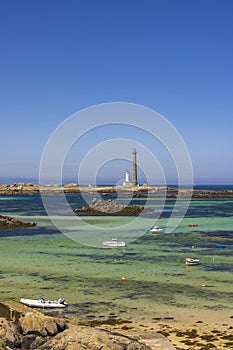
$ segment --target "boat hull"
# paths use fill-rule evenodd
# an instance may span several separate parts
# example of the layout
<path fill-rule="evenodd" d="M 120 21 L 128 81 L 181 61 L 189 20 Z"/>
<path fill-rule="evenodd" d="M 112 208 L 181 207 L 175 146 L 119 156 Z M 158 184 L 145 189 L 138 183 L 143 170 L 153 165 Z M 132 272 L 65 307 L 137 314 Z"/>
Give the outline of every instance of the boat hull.
<path fill-rule="evenodd" d="M 119 241 L 115 238 L 111 238 L 113 239 L 111 241 L 107 241 L 103 242 L 103 246 L 112 248 L 121 247 L 125 247 L 126 245 L 127 244 L 123 241 Z"/>
<path fill-rule="evenodd" d="M 20 301 L 22 303 L 30 307 L 45 308 L 65 308 L 67 305 L 67 303 L 60 303 L 57 301 L 45 301 L 41 302 L 40 300 L 36 300 L 30 299 L 21 298 Z"/>
<path fill-rule="evenodd" d="M 103 245 L 106 247 L 114 248 L 115 247 L 124 247 L 126 246 L 125 242 L 116 242 L 118 243 L 112 242 L 103 242 Z"/>
<path fill-rule="evenodd" d="M 156 225 L 154 226 L 150 229 L 151 234 L 152 233 L 162 233 L 163 231 L 163 229 L 162 228 L 158 228 L 160 227 Z"/>
<path fill-rule="evenodd" d="M 186 264 L 186 265 L 190 266 L 199 265 L 200 264 L 200 260 L 198 259 L 187 258 L 185 262 Z"/>

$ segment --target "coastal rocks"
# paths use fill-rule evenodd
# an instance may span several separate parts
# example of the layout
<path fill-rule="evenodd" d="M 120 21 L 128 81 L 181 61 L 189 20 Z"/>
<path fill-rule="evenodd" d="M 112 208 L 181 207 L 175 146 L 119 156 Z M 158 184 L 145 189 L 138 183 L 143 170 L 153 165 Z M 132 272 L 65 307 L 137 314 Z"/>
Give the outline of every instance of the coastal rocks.
<path fill-rule="evenodd" d="M 31 183 L 26 184 L 24 183 L 13 183 L 10 185 L 6 185 L 8 184 L 2 185 L 4 184 L 0 184 L 0 194 L 3 195 L 28 194 L 38 194 L 39 192 L 39 186 L 35 185 Z"/>
<path fill-rule="evenodd" d="M 18 325 L 15 324 L 7 321 L 6 319 L 2 318 L 0 318 L 0 350 L 5 349 L 5 346 L 7 346 L 11 349 L 15 347 L 19 347 L 21 342 L 21 339 L 19 335 L 19 329 Z"/>
<path fill-rule="evenodd" d="M 19 228 L 30 227 L 36 226 L 36 223 L 24 222 L 8 216 L 4 216 L 0 215 L 0 230 L 11 229 Z"/>
<path fill-rule="evenodd" d="M 233 189 L 222 189 L 216 190 L 204 189 L 193 189 L 162 186 L 151 186 L 147 185 L 133 186 L 100 186 L 96 185 L 80 186 L 77 184 L 73 183 L 62 185 L 59 184 L 37 185 L 30 183 L 22 183 L 0 184 L 0 195 L 23 195 L 21 194 L 32 195 L 38 194 L 55 195 L 61 193 L 68 193 L 77 194 L 86 193 L 95 195 L 97 194 L 103 197 L 110 195 L 122 194 L 125 196 L 137 198 L 165 198 L 163 197 L 172 198 L 213 198 L 233 198 Z"/>
<path fill-rule="evenodd" d="M 47 316 L 42 315 L 44 314 L 37 312 L 36 314 L 33 310 L 33 312 L 27 312 L 24 317 L 20 320 L 20 324 L 23 335 L 35 333 L 39 336 L 43 336 L 44 337 L 52 335 L 56 335 L 57 333 L 66 329 L 67 325 L 64 320 L 63 320 L 59 318 L 54 318 Z"/>
<path fill-rule="evenodd" d="M 0 317 L 0 350 L 5 349 L 20 350 L 74 350 L 94 350 L 98 349 L 105 350 L 148 350 L 153 349 L 142 342 L 137 338 L 128 336 L 118 333 L 105 330 L 88 327 L 78 326 L 66 323 L 63 319 L 47 316 L 38 311 L 13 301 L 0 302 L 0 316 L 6 316 L 7 318 Z"/>
<path fill-rule="evenodd" d="M 6 301 L 0 303 L 0 350 L 1 350 L 1 341 L 3 349 L 7 347 L 11 349 L 18 349 L 27 350 L 40 349 L 40 346 L 50 339 L 52 337 L 68 328 L 67 323 L 63 320 L 64 319 L 46 316 L 40 312 L 27 307 L 15 301 Z"/>
<path fill-rule="evenodd" d="M 91 203 L 88 207 L 83 206 L 80 210 L 79 208 L 73 210 L 76 214 L 97 215 L 138 215 L 142 213 L 150 212 L 153 210 L 151 209 L 145 209 L 144 206 L 138 205 L 132 205 L 126 206 L 115 201 L 110 199 L 105 201 L 106 200 L 102 200 L 94 198 L 93 199 Z"/>
<path fill-rule="evenodd" d="M 104 350 L 112 350 L 110 349 L 119 350 L 150 350 L 150 348 L 136 339 L 115 332 L 113 333 L 103 330 L 99 329 L 87 328 L 89 327 L 80 328 L 76 326 L 70 326 L 69 328 L 41 346 L 40 349 L 61 350 L 73 350 L 77 349 L 77 344 L 79 350 L 95 350 L 99 349 Z"/>

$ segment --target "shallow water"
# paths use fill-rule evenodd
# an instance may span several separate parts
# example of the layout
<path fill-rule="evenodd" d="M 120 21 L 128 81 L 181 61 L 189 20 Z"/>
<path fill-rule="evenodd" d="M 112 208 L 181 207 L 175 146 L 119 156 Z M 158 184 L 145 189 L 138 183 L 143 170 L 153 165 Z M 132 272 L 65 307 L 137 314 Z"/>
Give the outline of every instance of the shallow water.
<path fill-rule="evenodd" d="M 0 299 L 38 298 L 42 296 L 46 299 L 56 299 L 63 296 L 69 304 L 69 308 L 58 312 L 67 317 L 78 320 L 96 317 L 119 317 L 124 319 L 139 318 L 143 315 L 152 320 L 158 314 L 158 309 L 162 309 L 168 315 L 171 307 L 205 310 L 221 310 L 230 308 L 233 300 L 232 285 L 233 253 L 233 199 L 192 199 L 187 215 L 173 233 L 152 234 L 148 232 L 124 248 L 112 249 L 102 249 L 80 244 L 68 238 L 57 230 L 47 217 L 39 196 L 0 196 L 0 211 L 2 215 L 10 215 L 39 223 L 38 227 L 16 230 L 0 231 L 1 242 L 0 267 Z M 99 227 L 104 231 L 125 224 L 126 217 L 85 217 L 86 222 L 91 222 L 94 228 Z M 175 201 L 171 199 L 166 202 L 165 209 L 156 224 L 165 228 L 170 211 L 173 207 Z M 80 237 L 88 236 L 96 241 L 95 230 L 91 230 L 89 226 L 82 231 L 81 223 L 78 230 Z M 186 266 L 184 260 L 188 257 L 200 258 L 200 266 Z M 82 204 L 82 200 L 77 196 L 71 194 L 69 198 L 72 208 Z M 141 223 L 153 224 L 155 218 L 148 216 L 141 218 Z M 159 210 L 160 200 L 151 200 L 149 205 Z M 198 223 L 198 227 L 189 227 L 188 223 Z M 218 248 L 217 244 L 223 244 L 226 248 Z M 67 222 L 69 228 L 69 217 Z"/>

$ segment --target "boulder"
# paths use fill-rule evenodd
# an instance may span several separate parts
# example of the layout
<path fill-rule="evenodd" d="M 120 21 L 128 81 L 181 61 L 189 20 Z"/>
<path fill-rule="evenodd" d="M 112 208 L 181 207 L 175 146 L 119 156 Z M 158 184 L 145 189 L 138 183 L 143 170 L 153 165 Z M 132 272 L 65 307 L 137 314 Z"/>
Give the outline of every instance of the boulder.
<path fill-rule="evenodd" d="M 77 326 L 69 326 L 69 328 L 63 332 L 57 335 L 47 342 L 42 345 L 39 349 L 48 350 L 46 349 L 55 350 L 100 350 L 112 350 L 110 349 L 119 350 L 149 350 L 150 348 L 136 339 L 117 333 L 104 330 L 86 327 L 81 328 Z"/>
<path fill-rule="evenodd" d="M 36 334 L 39 336 L 43 336 L 43 337 L 47 336 L 56 335 L 57 333 L 62 331 L 68 327 L 64 320 L 57 318 L 46 316 L 41 313 L 36 313 L 33 311 L 29 311 L 19 320 L 22 332 L 23 335 L 30 334 Z"/>
<path fill-rule="evenodd" d="M 35 310 L 14 301 L 6 301 L 0 303 L 0 310 L 4 317 L 5 318 L 0 318 L 0 344 L 5 350 L 4 346 L 13 349 L 31 350 L 36 349 L 40 349 L 40 346 L 46 342 L 52 337 L 68 328 L 67 323 L 62 318 L 58 318 L 47 316 L 37 310 Z"/>
<path fill-rule="evenodd" d="M 19 228 L 30 227 L 36 226 L 36 223 L 24 222 L 8 216 L 4 216 L 0 215 L 0 230 L 11 229 Z"/>
<path fill-rule="evenodd" d="M 21 341 L 21 338 L 19 334 L 19 326 L 14 323 L 10 322 L 3 318 L 0 318 L 0 350 L 1 350 L 1 345 L 4 350 L 4 345 L 9 347 L 11 349 L 20 345 Z"/>
<path fill-rule="evenodd" d="M 117 332 L 111 332 L 106 330 L 85 326 L 75 325 L 68 323 L 61 318 L 47 316 L 38 311 L 13 301 L 0 302 L 0 316 L 4 315 L 0 320 L 0 350 L 4 350 L 8 349 L 15 350 L 96 350 L 151 350 L 155 348 L 170 350 L 175 349 L 167 339 L 155 333 L 150 335 L 149 340 L 147 335 L 138 335 L 130 336 L 121 334 Z"/>
<path fill-rule="evenodd" d="M 0 350 L 7 349 L 36 350 L 82 350 L 108 350 L 112 349 L 117 350 L 142 350 L 150 349 L 136 339 L 117 333 L 113 333 L 108 331 L 85 326 L 81 326 L 69 324 L 61 318 L 47 316 L 40 312 L 14 301 L 6 301 L 0 303 L 0 310 L 5 318 L 0 318 Z"/>

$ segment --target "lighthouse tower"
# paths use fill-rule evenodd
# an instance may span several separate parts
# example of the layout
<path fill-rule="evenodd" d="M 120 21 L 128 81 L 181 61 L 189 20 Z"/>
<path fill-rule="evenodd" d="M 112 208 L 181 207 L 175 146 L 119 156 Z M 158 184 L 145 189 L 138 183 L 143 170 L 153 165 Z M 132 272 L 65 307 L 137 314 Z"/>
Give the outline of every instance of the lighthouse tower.
<path fill-rule="evenodd" d="M 131 182 L 132 186 L 137 186 L 138 183 L 137 178 L 137 167 L 136 154 L 136 150 L 137 149 L 133 148 L 132 153 L 132 180 Z"/>
<path fill-rule="evenodd" d="M 125 176 L 125 181 L 123 182 L 123 186 L 127 186 L 129 187 L 136 186 L 138 185 L 137 176 L 137 167 L 136 154 L 136 150 L 137 149 L 133 148 L 132 153 L 132 179 L 130 182 L 129 177 L 129 173 L 130 172 L 126 171 Z"/>

